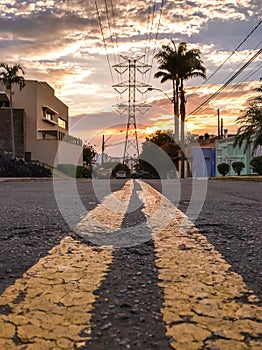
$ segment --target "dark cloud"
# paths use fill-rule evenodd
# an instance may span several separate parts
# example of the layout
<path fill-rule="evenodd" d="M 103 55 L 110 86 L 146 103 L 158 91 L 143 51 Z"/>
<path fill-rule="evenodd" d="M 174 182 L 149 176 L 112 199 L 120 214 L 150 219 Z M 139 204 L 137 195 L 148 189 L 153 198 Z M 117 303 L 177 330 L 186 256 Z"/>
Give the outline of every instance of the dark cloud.
<path fill-rule="evenodd" d="M 66 33 L 71 33 L 77 31 L 82 31 L 91 27 L 97 25 L 97 22 L 93 19 L 86 18 L 82 18 L 76 14 L 68 13 L 64 13 L 60 16 L 52 10 L 48 9 L 39 13 L 33 13 L 26 17 L 22 16 L 17 16 L 10 20 L 11 19 L 0 18 L 0 32 L 7 33 L 11 33 L 17 37 L 24 37 L 36 39 L 40 39 L 46 37 L 53 38 Z"/>
<path fill-rule="evenodd" d="M 204 27 L 200 30 L 198 34 L 193 34 L 190 39 L 195 42 L 201 42 L 207 44 L 215 44 L 216 47 L 224 50 L 233 51 L 247 36 L 251 31 L 260 21 L 245 21 L 238 19 L 228 21 L 219 19 L 212 19 L 207 22 Z M 241 48 L 241 50 L 246 49 L 253 49 L 261 40 L 262 28 L 262 24 L 244 44 Z"/>
<path fill-rule="evenodd" d="M 119 53 L 129 56 L 144 53 L 145 46 L 149 44 L 149 34 L 151 30 L 151 48 L 148 60 L 150 64 L 154 52 L 160 49 L 163 42 L 168 43 L 173 38 L 177 43 L 184 41 L 197 47 L 201 48 L 203 61 L 209 76 L 219 65 L 238 45 L 258 22 L 258 18 L 261 11 L 261 0 L 249 0 L 238 2 L 227 0 L 164 1 L 163 12 L 158 34 L 157 46 L 153 47 L 158 24 L 161 1 L 141 0 L 112 0 L 113 8 L 108 0 L 109 24 L 106 13 L 105 1 L 97 0 L 107 47 L 108 58 L 106 56 L 94 1 L 80 0 L 31 1 L 19 0 L 5 4 L 0 1 L 0 54 L 3 61 L 12 62 L 19 60 L 26 68 L 27 78 L 45 80 L 59 90 L 60 96 L 76 114 L 86 110 L 90 112 L 105 105 L 109 107 L 116 103 L 107 58 L 113 66 L 115 57 L 112 53 L 112 43 L 109 38 L 112 33 L 117 36 Z M 210 82 L 220 83 L 233 72 L 244 57 L 242 52 L 238 62 L 232 60 L 221 69 Z M 246 49 L 253 50 L 261 39 L 261 29 L 258 29 L 239 51 Z M 94 116 L 88 121 L 98 128 L 103 128 L 104 120 L 112 117 L 100 111 L 101 118 Z M 172 113 L 172 106 L 164 99 L 156 102 L 157 108 L 164 108 Z M 195 94 L 196 105 L 206 98 L 206 94 Z M 157 79 L 151 79 L 152 85 L 162 87 Z M 152 78 L 157 68 L 154 60 L 151 77 Z M 189 81 L 186 85 L 195 84 L 199 86 L 202 82 Z M 237 98 L 237 94 L 233 93 L 233 98 Z M 250 66 L 250 74 L 254 66 Z M 164 86 L 170 88 L 169 83 Z M 245 70 L 246 76 L 249 71 Z"/>

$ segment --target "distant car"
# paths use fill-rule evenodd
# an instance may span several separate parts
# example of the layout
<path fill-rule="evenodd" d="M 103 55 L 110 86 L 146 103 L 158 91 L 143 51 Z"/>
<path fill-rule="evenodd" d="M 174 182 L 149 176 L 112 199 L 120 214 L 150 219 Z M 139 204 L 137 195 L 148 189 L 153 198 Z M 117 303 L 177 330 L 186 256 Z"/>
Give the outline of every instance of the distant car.
<path fill-rule="evenodd" d="M 116 172 L 115 177 L 118 179 L 126 179 L 127 175 L 125 170 L 120 170 Z"/>
<path fill-rule="evenodd" d="M 137 172 L 133 173 L 132 172 L 131 178 L 138 179 L 150 179 L 154 177 L 148 172 L 143 170 L 138 170 Z"/>

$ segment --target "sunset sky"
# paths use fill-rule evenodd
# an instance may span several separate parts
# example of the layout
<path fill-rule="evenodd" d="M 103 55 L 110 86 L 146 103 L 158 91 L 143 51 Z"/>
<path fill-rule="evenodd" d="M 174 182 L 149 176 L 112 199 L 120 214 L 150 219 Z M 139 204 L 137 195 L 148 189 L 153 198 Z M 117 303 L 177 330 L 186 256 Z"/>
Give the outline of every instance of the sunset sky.
<path fill-rule="evenodd" d="M 200 48 L 202 61 L 207 70 L 207 81 L 197 78 L 186 82 L 187 108 L 188 119 L 187 127 L 190 132 L 201 134 L 205 132 L 215 134 L 217 130 L 217 111 L 218 107 L 225 126 L 231 134 L 236 130 L 235 119 L 246 105 L 262 77 L 261 54 L 237 76 L 228 87 L 197 114 L 189 115 L 196 107 L 214 93 L 252 57 L 261 47 L 262 30 L 261 17 L 261 0 L 194 0 L 190 1 L 166 0 L 72 0 L 46 1 L 0 0 L 0 53 L 1 61 L 10 64 L 20 63 L 25 69 L 25 78 L 46 81 L 54 88 L 58 97 L 68 105 L 71 118 L 71 134 L 95 145 L 99 152 L 102 134 L 107 135 L 109 153 L 109 145 L 117 143 L 116 147 L 110 146 L 112 154 L 119 155 L 124 134 L 124 125 L 128 119 L 126 113 L 119 114 L 114 106 L 127 100 L 127 94 L 119 95 L 111 86 L 127 79 L 125 75 L 121 76 L 111 67 L 123 61 L 120 55 L 131 57 L 145 55 L 140 61 L 153 66 L 147 74 L 137 76 L 138 80 L 163 90 L 171 97 L 171 82 L 162 84 L 153 76 L 157 70 L 157 62 L 153 57 L 161 48 L 161 44 L 169 44 L 172 38 L 176 43 L 186 42 L 189 48 Z M 144 139 L 145 135 L 157 129 L 173 128 L 172 105 L 165 95 L 157 90 L 143 94 L 137 93 L 137 101 L 148 103 L 152 106 L 146 113 L 137 115 L 139 138 Z M 227 58 L 226 63 L 211 77 L 214 72 Z"/>

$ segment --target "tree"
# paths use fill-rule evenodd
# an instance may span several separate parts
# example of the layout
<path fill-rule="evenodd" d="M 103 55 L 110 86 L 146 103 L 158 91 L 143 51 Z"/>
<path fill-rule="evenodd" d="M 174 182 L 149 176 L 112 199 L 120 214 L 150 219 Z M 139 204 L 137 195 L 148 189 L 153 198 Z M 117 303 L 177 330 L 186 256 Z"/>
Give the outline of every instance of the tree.
<path fill-rule="evenodd" d="M 262 156 L 257 156 L 259 157 L 255 157 L 251 160 L 250 164 L 253 170 L 260 175 L 262 175 Z"/>
<path fill-rule="evenodd" d="M 220 163 L 217 167 L 219 173 L 223 176 L 224 176 L 229 173 L 230 166 L 228 165 L 230 164 L 224 163 Z"/>
<path fill-rule="evenodd" d="M 155 55 L 159 64 L 159 71 L 155 74 L 155 78 L 161 77 L 161 84 L 168 80 L 172 80 L 175 124 L 175 140 L 178 141 L 179 133 L 179 123 L 178 118 L 180 109 L 181 123 L 180 136 L 181 145 L 183 149 L 185 136 L 184 129 L 186 111 L 185 106 L 186 103 L 184 85 L 184 81 L 196 77 L 201 77 L 206 78 L 205 74 L 206 70 L 200 58 L 200 50 L 195 48 L 187 51 L 187 44 L 184 42 L 180 43 L 176 49 L 176 43 L 172 40 L 173 47 L 164 44 L 161 51 Z M 184 155 L 183 155 L 181 171 L 181 177 L 184 177 Z M 179 96 L 180 98 L 180 108 L 179 107 Z"/>
<path fill-rule="evenodd" d="M 260 93 L 252 100 L 249 106 L 243 113 L 243 114 L 238 117 L 236 121 L 239 126 L 235 139 L 234 143 L 234 147 L 239 146 L 240 148 L 245 141 L 244 153 L 245 153 L 250 143 L 254 141 L 254 146 L 252 152 L 253 155 L 257 148 L 262 145 L 262 109 L 261 105 L 262 97 L 262 86 L 255 90 Z"/>
<path fill-rule="evenodd" d="M 143 170 L 148 172 L 154 177 L 166 178 L 168 172 L 174 170 L 176 164 L 177 167 L 178 150 L 180 149 L 171 136 L 171 133 L 158 130 L 153 134 L 147 137 L 146 136 L 146 140 L 142 145 L 142 151 L 139 157 L 139 168 L 136 170 Z"/>
<path fill-rule="evenodd" d="M 10 106 L 11 136 L 11 146 L 12 158 L 14 159 L 16 155 L 15 146 L 14 124 L 13 107 L 13 87 L 14 85 L 18 85 L 21 92 L 22 89 L 25 85 L 25 81 L 23 77 L 24 76 L 19 75 L 20 70 L 22 74 L 26 74 L 25 73 L 23 69 L 20 65 L 16 64 L 12 66 L 8 66 L 10 65 L 4 63 L 0 63 L 0 81 L 5 87 L 9 93 L 10 102 Z"/>
<path fill-rule="evenodd" d="M 173 47 L 166 45 L 162 45 L 162 50 L 158 52 L 155 56 L 159 65 L 158 67 L 159 71 L 153 76 L 156 78 L 161 78 L 161 84 L 171 79 L 172 85 L 172 89 L 174 109 L 175 127 L 175 132 L 174 137 L 177 143 L 179 136 L 179 118 L 178 120 L 179 112 L 179 68 L 178 70 L 179 64 L 179 57 L 181 53 L 179 45 L 177 49 L 173 39 L 172 41 Z"/>
<path fill-rule="evenodd" d="M 245 164 L 242 162 L 241 162 L 237 161 L 239 162 L 234 162 L 232 163 L 232 167 L 235 172 L 235 174 L 236 172 L 239 177 L 241 173 L 241 171 L 245 168 Z"/>
<path fill-rule="evenodd" d="M 184 86 L 184 81 L 190 79 L 194 77 L 199 77 L 206 78 L 206 73 L 205 75 L 206 70 L 201 61 L 200 56 L 200 50 L 195 48 L 187 51 L 187 47 L 186 43 L 181 43 L 182 47 L 181 61 L 179 62 L 181 63 L 179 75 L 180 81 L 180 104 L 181 126 L 181 134 L 180 138 L 181 142 L 181 147 L 184 148 L 185 126 L 186 106 L 185 108 L 186 102 Z M 182 152 L 181 169 L 181 178 L 184 178 L 184 152 Z"/>
<path fill-rule="evenodd" d="M 92 161 L 96 153 L 96 152 L 93 146 L 89 144 L 84 144 L 83 147 L 83 160 L 86 164 L 87 165 L 91 165 L 92 163 Z"/>

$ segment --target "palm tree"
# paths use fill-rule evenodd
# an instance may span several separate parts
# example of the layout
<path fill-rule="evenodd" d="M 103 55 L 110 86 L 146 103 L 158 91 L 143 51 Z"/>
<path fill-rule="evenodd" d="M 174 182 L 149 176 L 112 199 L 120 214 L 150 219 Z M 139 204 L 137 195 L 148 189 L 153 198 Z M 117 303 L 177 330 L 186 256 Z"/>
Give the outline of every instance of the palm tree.
<path fill-rule="evenodd" d="M 180 44 L 177 49 L 173 39 L 172 41 L 173 47 L 166 45 L 162 45 L 162 50 L 158 52 L 155 56 L 159 65 L 158 67 L 159 71 L 153 76 L 156 78 L 161 78 L 161 84 L 171 79 L 172 83 L 172 87 L 174 110 L 174 116 L 175 120 L 174 122 L 175 130 L 174 137 L 176 142 L 178 142 L 179 136 L 179 118 L 178 120 L 179 112 L 179 62 L 181 54 L 180 50 L 181 50 Z"/>
<path fill-rule="evenodd" d="M 23 76 L 19 75 L 18 74 L 20 70 L 24 75 L 25 73 L 23 69 L 20 65 L 16 64 L 12 66 L 8 66 L 10 65 L 4 63 L 0 63 L 0 69 L 3 68 L 0 72 L 0 81 L 5 87 L 9 93 L 10 102 L 10 106 L 11 134 L 11 144 L 12 158 L 14 159 L 16 154 L 15 149 L 14 123 L 13 110 L 13 97 L 12 99 L 13 91 L 13 87 L 14 85 L 18 85 L 21 91 L 24 86 L 25 86 L 25 82 Z"/>
<path fill-rule="evenodd" d="M 174 109 L 175 125 L 175 140 L 178 141 L 179 131 L 179 122 L 178 117 L 180 108 L 181 122 L 180 139 L 182 148 L 184 144 L 184 125 L 186 112 L 185 107 L 186 101 L 184 87 L 184 81 L 194 77 L 201 77 L 206 78 L 205 72 L 206 70 L 200 58 L 200 50 L 195 48 L 187 51 L 187 44 L 183 42 L 179 44 L 177 48 L 175 42 L 172 40 L 173 47 L 162 45 L 162 50 L 155 55 L 159 64 L 159 71 L 155 74 L 155 78 L 161 77 L 161 84 L 168 80 L 172 80 Z M 184 161 L 182 158 L 181 177 L 184 177 Z M 179 104 L 179 96 L 180 98 L 180 107 Z"/>
<path fill-rule="evenodd" d="M 206 78 L 206 70 L 201 61 L 200 56 L 200 50 L 195 48 L 187 51 L 187 43 L 181 43 L 181 56 L 179 73 L 180 83 L 180 106 L 181 124 L 180 137 L 181 147 L 184 148 L 185 128 L 185 123 L 186 109 L 185 107 L 186 103 L 184 87 L 184 81 L 195 77 L 199 77 Z M 184 154 L 182 151 L 181 168 L 181 178 L 184 178 Z"/>
<path fill-rule="evenodd" d="M 250 142 L 254 141 L 254 146 L 252 152 L 253 155 L 257 148 L 262 145 L 262 109 L 261 105 L 262 97 L 262 86 L 255 90 L 260 93 L 253 100 L 248 108 L 244 112 L 244 113 L 237 118 L 236 122 L 240 125 L 237 132 L 234 143 L 234 147 L 239 146 L 240 148 L 245 141 L 244 153 L 246 151 L 250 143 Z"/>

